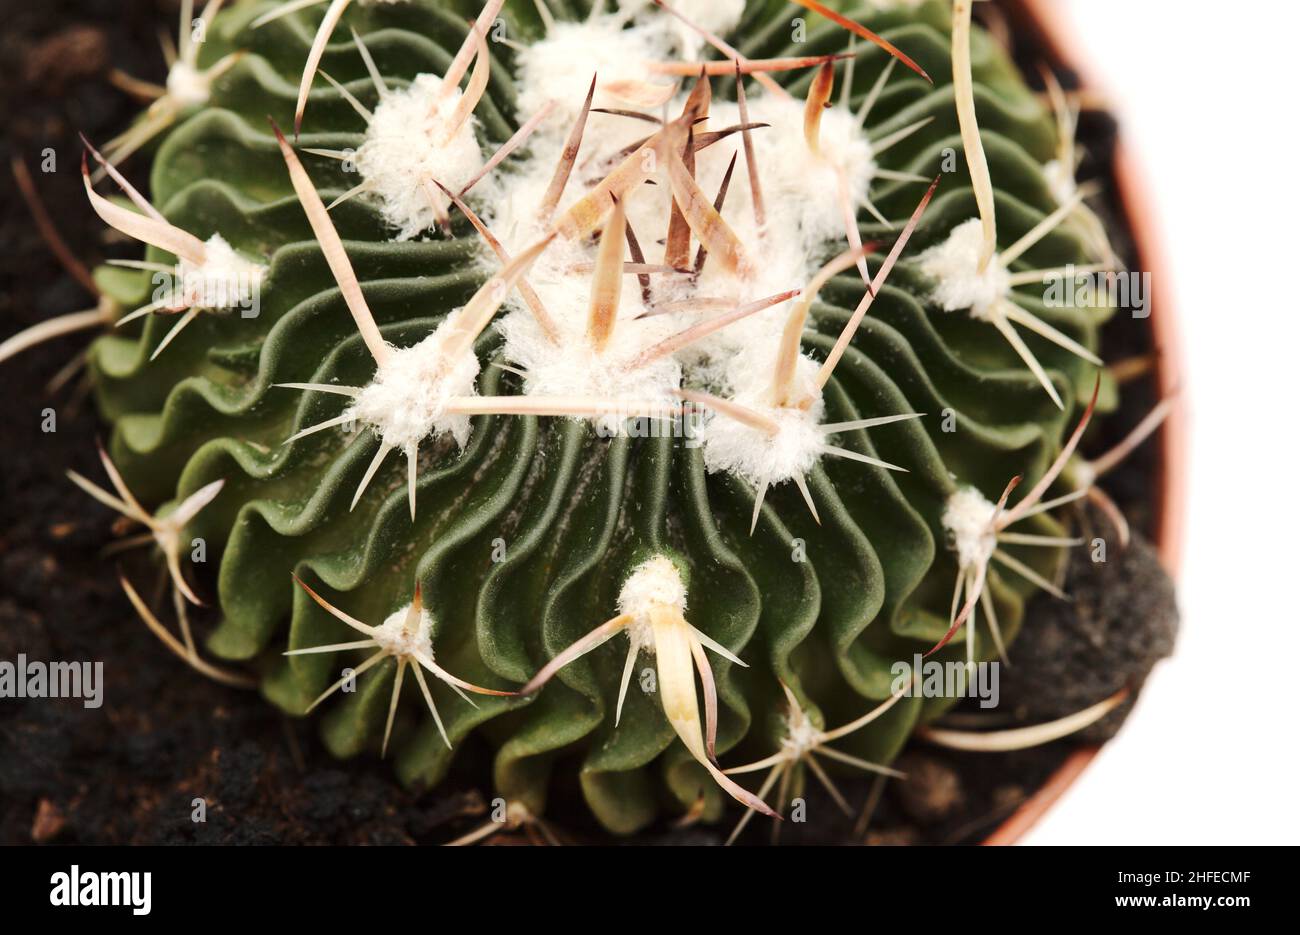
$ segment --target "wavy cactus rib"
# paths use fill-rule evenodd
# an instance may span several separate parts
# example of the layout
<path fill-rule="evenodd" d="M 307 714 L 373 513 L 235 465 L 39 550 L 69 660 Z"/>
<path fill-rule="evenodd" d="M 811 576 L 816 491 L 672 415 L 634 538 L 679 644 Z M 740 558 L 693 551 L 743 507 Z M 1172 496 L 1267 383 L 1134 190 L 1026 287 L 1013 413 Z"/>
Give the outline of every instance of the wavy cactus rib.
<path fill-rule="evenodd" d="M 363 658 L 372 671 L 322 704 L 323 739 L 338 757 L 388 749 L 404 782 L 434 786 L 471 733 L 495 753 L 493 785 L 522 814 L 544 816 L 550 788 L 577 784 L 596 819 L 619 834 L 691 808 L 714 821 L 728 802 L 717 767 L 762 760 L 781 748 L 789 709 L 817 736 L 891 702 L 835 744 L 848 761 L 887 765 L 914 731 L 949 703 L 893 697 L 891 666 L 951 636 L 953 578 L 964 571 L 943 520 L 953 495 L 971 488 L 992 502 L 1014 475 L 1031 488 L 1057 456 L 1096 380 L 1097 311 L 1049 308 L 1021 289 L 1012 304 L 1070 343 L 1027 333 L 1045 384 L 986 322 L 944 312 L 923 256 L 971 218 L 994 209 L 1008 275 L 1096 261 L 1097 232 L 1065 218 L 1046 166 L 1059 154 L 1057 125 L 994 42 L 976 28 L 969 39 L 973 131 L 952 82 L 952 6 L 944 0 L 828 5 L 881 39 L 865 42 L 810 3 L 591 4 L 581 0 L 506 3 L 500 23 L 479 24 L 482 52 L 467 37 L 477 4 L 420 0 L 356 1 L 327 33 L 305 111 L 297 95 L 326 4 L 229 3 L 209 26 L 197 66 L 222 64 L 209 98 L 166 134 L 154 157 L 150 194 L 169 224 L 201 240 L 218 235 L 241 256 L 262 266 L 256 313 L 199 314 L 152 360 L 172 322 L 156 314 L 97 339 L 90 358 L 99 405 L 112 424 L 111 459 L 143 503 L 185 498 L 222 479 L 223 489 L 186 527 L 219 555 L 219 622 L 203 651 L 255 671 L 269 700 L 299 715 Z M 627 377 L 604 358 L 668 317 L 625 307 L 677 287 L 680 260 L 700 270 L 691 324 L 739 306 L 703 288 L 736 270 L 764 284 L 792 223 L 820 231 L 795 280 L 745 296 L 774 302 L 658 360 L 665 413 L 691 399 L 718 410 L 699 441 L 652 430 L 608 432 L 609 419 L 559 405 L 556 387 L 580 360 L 588 396 Z M 501 162 L 468 184 L 443 178 L 429 196 L 447 215 L 419 237 L 397 241 L 391 211 L 352 172 L 376 110 L 450 68 L 467 46 L 485 67 L 456 66 L 483 90 L 470 123 L 484 161 L 517 133 Z M 348 397 L 372 384 L 386 360 L 435 336 L 470 342 L 479 369 L 459 398 L 469 431 L 435 431 L 403 460 L 389 457 Z M 635 569 L 666 560 L 682 574 L 688 610 L 655 618 L 674 655 L 671 689 L 695 703 L 691 648 L 716 647 L 704 686 L 705 716 L 657 696 L 654 657 L 617 645 L 587 647 L 531 696 L 511 694 L 620 610 L 620 594 Z M 510 201 L 543 156 L 529 204 L 540 208 L 549 178 L 569 193 L 555 212 L 556 243 L 589 259 L 572 315 L 555 298 L 575 275 L 547 244 L 537 273 L 517 268 L 500 326 L 466 333 L 455 316 L 531 243 Z M 989 576 L 979 639 L 958 631 L 938 659 L 992 658 L 987 616 L 1009 646 L 1037 581 L 1052 579 L 1062 554 L 1060 525 L 1041 512 L 1017 527 L 1053 545 L 1029 549 L 1007 537 L 999 547 L 1033 576 Z M 486 694 L 459 698 L 442 684 L 397 686 L 403 666 L 361 647 L 341 619 L 388 621 L 409 605 L 413 581 L 423 600 L 421 645 L 437 645 L 439 666 Z M 266 118 L 289 127 L 304 114 L 295 154 L 324 205 L 351 193 L 328 212 L 358 289 L 321 250 Z M 589 61 L 564 58 L 581 38 L 661 29 L 655 59 L 731 62 L 710 79 L 674 78 L 589 44 Z M 732 330 L 773 353 L 760 386 L 747 395 L 719 368 L 700 365 Z M 869 153 L 876 172 L 864 185 L 849 157 L 824 178 L 783 188 L 780 163 L 819 143 L 822 152 Z M 145 306 L 151 293 L 147 270 L 100 269 L 96 282 L 121 309 Z M 976 199 L 961 154 L 976 134 L 992 186 Z M 659 156 L 657 186 L 643 186 L 632 156 Z M 779 138 L 767 124 L 786 101 L 797 130 Z M 646 222 L 651 187 L 672 211 Z M 582 104 L 595 71 L 607 100 Z M 537 63 L 568 69 L 547 87 Z M 147 261 L 171 264 L 171 257 L 150 246 Z M 1105 383 L 1098 411 L 1115 402 Z"/>

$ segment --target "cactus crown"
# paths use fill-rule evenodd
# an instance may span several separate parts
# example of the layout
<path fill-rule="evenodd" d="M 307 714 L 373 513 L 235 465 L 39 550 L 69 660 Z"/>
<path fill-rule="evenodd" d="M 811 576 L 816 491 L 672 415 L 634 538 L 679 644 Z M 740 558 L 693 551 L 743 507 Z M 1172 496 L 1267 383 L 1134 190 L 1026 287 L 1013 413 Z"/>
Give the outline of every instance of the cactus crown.
<path fill-rule="evenodd" d="M 493 752 L 493 784 L 520 822 L 545 814 L 549 789 L 577 790 L 604 827 L 623 834 L 687 809 L 715 819 L 729 800 L 773 814 L 819 760 L 884 770 L 913 731 L 952 702 L 901 696 L 890 664 L 935 647 L 940 658 L 984 660 L 1005 652 L 1021 624 L 1025 598 L 1051 582 L 1069 540 L 1050 512 L 1084 490 L 1046 497 L 1078 441 L 1080 400 L 1112 408 L 1115 388 L 1097 375 L 1097 334 L 1107 309 L 1047 308 L 1034 293 L 1046 270 L 1109 262 L 1075 186 L 1063 184 L 1061 130 L 990 37 L 970 27 L 970 2 L 638 2 L 401 0 L 213 3 L 202 13 L 203 42 L 187 41 L 160 102 L 101 161 L 134 205 L 86 190 L 104 221 L 148 245 L 144 261 L 95 273 L 119 326 L 95 341 L 89 358 L 99 404 L 114 430 L 105 464 L 118 494 L 94 494 L 156 530 L 139 503 L 176 500 L 186 533 L 219 551 L 219 621 L 200 650 L 183 616 L 194 591 L 169 550 L 185 641 L 176 642 L 127 585 L 138 607 L 182 656 L 211 675 L 253 674 L 271 702 L 299 715 L 321 703 L 323 739 L 337 756 L 390 752 L 404 782 L 436 785 L 468 742 Z M 110 166 L 161 133 L 147 201 Z M 780 769 L 781 789 L 750 793 L 720 763 Z"/>

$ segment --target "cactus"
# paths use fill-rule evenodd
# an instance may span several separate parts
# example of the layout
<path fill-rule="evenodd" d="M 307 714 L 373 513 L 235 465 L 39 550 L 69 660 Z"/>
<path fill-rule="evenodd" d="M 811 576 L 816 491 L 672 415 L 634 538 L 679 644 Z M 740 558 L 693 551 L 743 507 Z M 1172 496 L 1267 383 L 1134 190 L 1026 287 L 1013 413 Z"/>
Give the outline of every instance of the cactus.
<path fill-rule="evenodd" d="M 1113 264 L 1105 234 L 1072 178 L 1072 124 L 1059 87 L 1045 108 L 995 42 L 970 24 L 969 0 L 623 3 L 547 0 L 470 7 L 454 0 L 210 3 L 160 104 L 95 160 L 135 206 L 98 194 L 86 165 L 87 196 L 106 223 L 147 244 L 144 261 L 96 270 L 101 310 L 75 327 L 116 322 L 89 350 L 96 400 L 113 433 L 103 462 L 117 494 L 75 477 L 82 489 L 147 527 L 171 570 L 179 641 L 124 578 L 128 595 L 154 632 L 199 672 L 234 683 L 251 678 L 273 704 L 300 716 L 320 704 L 323 741 L 336 756 L 391 755 L 404 783 L 434 787 L 472 736 L 494 754 L 492 788 L 510 803 L 513 825 L 540 821 L 553 788 L 577 788 L 603 827 L 624 834 L 683 811 L 717 821 L 730 800 L 775 815 L 811 774 L 834 789 L 829 767 L 884 771 L 910 737 L 953 703 L 901 693 L 890 666 L 919 652 L 971 662 L 1009 654 L 1029 595 L 1052 584 L 1071 539 L 1053 511 L 1095 488 L 1102 464 L 1072 456 L 1090 415 L 1114 409 L 1117 392 L 1095 352 L 1107 308 L 1047 309 L 1030 288 L 1070 263 L 1083 270 Z M 183 544 L 200 538 L 218 556 L 216 625 L 201 643 L 191 635 Z M 156 138 L 147 200 L 113 166 Z M 757 794 L 731 777 L 774 768 Z"/>

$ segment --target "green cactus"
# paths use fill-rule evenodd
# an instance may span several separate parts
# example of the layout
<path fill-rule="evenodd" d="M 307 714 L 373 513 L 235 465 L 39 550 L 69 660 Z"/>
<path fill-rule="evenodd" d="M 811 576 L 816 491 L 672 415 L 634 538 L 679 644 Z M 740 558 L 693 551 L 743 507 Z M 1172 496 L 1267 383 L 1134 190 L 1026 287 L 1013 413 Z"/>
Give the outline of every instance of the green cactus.
<path fill-rule="evenodd" d="M 426 187 L 396 201 L 377 179 L 401 155 L 365 151 L 369 121 L 398 120 L 395 101 L 423 75 L 443 76 L 461 49 L 468 97 L 487 66 L 466 23 L 481 12 L 470 0 L 357 0 L 329 30 L 304 111 L 297 95 L 325 4 L 273 17 L 277 2 L 230 3 L 208 26 L 194 66 L 219 69 L 208 95 L 173 105 L 152 158 L 151 197 L 178 239 L 156 234 L 144 259 L 168 269 L 176 260 L 248 285 L 228 301 L 196 305 L 179 331 L 175 314 L 148 314 L 95 340 L 89 357 L 97 401 L 112 430 L 108 459 L 140 502 L 181 502 L 185 542 L 200 537 L 215 558 L 218 623 L 201 645 L 174 638 L 133 593 L 140 610 L 182 656 L 226 677 L 250 674 L 271 703 L 301 715 L 352 665 L 356 691 L 330 693 L 319 716 L 325 745 L 340 758 L 387 751 L 404 783 L 434 787 L 471 736 L 495 754 L 492 785 L 521 819 L 546 813 L 548 790 L 576 788 L 604 827 L 621 834 L 697 806 L 714 821 L 733 797 L 779 811 L 804 774 L 784 772 L 781 794 L 744 792 L 715 765 L 811 760 L 830 738 L 846 762 L 886 767 L 916 730 L 953 702 L 900 696 L 891 666 L 939 644 L 938 660 L 991 660 L 1016 638 L 1026 598 L 1053 580 L 1069 540 L 1041 504 L 1077 438 L 1078 414 L 1099 383 L 1098 412 L 1114 408 L 1115 392 L 1092 358 L 1107 308 L 1045 308 L 1038 271 L 1107 262 L 1104 234 L 1073 196 L 1071 142 L 989 35 L 968 31 L 969 2 L 936 1 L 831 3 L 888 42 L 853 33 L 806 3 L 681 3 L 679 12 L 708 19 L 745 61 L 839 55 L 773 71 L 745 70 L 748 129 L 726 132 L 739 87 L 731 63 L 701 84 L 689 68 L 618 60 L 622 46 L 591 50 L 592 62 L 566 60 L 561 43 L 631 32 L 663 62 L 725 59 L 688 24 L 652 4 L 513 0 L 478 28 L 492 61 L 482 98 L 454 145 L 475 144 L 453 173 L 475 168 L 545 106 L 524 140 L 459 199 Z M 585 135 L 547 242 L 528 254 L 513 203 L 549 176 L 570 129 L 585 118 Z M 740 326 L 663 354 L 653 375 L 628 381 L 599 352 L 709 322 L 725 307 Z M 654 229 L 628 221 L 652 199 L 687 192 L 694 160 L 709 203 L 722 167 L 733 164 L 720 227 L 699 198 Z M 430 434 L 411 444 L 399 367 L 445 368 Z M 685 396 L 711 415 L 698 436 L 676 438 L 633 406 L 599 409 L 648 388 L 667 412 Z M 364 299 L 353 296 L 286 163 L 302 165 L 329 211 Z M 95 279 L 119 311 L 153 302 L 157 269 L 101 267 Z M 622 311 L 598 298 L 629 231 L 649 260 L 613 286 Z M 601 183 L 628 151 L 661 157 L 640 187 Z M 601 83 L 595 110 L 581 108 L 596 61 L 644 73 L 617 89 Z M 467 307 L 488 317 L 506 293 L 489 281 L 504 266 L 513 287 L 496 329 L 466 330 Z M 697 241 L 709 247 L 697 278 L 672 271 L 684 234 L 692 264 Z M 464 209 L 501 236 L 512 262 L 484 248 Z M 759 310 L 792 253 L 803 278 Z M 348 399 L 336 389 L 372 387 L 378 360 L 392 392 Z M 782 87 L 808 136 L 776 126 Z M 884 284 L 859 322 L 851 319 L 867 292 L 860 265 Z M 705 288 L 731 277 L 743 294 L 709 305 Z M 857 222 L 846 230 L 832 171 L 845 181 Z M 302 131 L 285 157 L 267 120 Z M 671 301 L 715 310 L 635 317 Z M 994 506 L 1013 476 L 1031 496 Z M 706 88 L 718 119 L 691 125 Z M 683 84 L 669 103 L 647 102 L 672 80 Z M 557 272 L 556 249 L 590 260 Z M 545 314 L 560 331 L 558 350 L 544 344 Z M 438 353 L 472 340 L 473 359 Z M 806 190 L 781 184 L 807 164 Z M 755 205 L 750 166 L 769 184 Z M 598 216 L 584 216 L 578 198 L 592 191 Z M 535 262 L 540 316 L 526 293 Z M 696 668 L 706 697 L 704 719 L 696 708 Z M 110 224 L 121 205 L 96 200 Z"/>

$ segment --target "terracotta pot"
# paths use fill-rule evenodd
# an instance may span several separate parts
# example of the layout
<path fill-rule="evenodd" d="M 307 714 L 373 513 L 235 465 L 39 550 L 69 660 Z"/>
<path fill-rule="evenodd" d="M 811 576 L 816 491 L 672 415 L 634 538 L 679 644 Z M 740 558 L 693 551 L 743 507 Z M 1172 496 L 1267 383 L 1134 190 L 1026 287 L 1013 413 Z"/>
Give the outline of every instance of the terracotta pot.
<path fill-rule="evenodd" d="M 1156 355 L 1155 379 L 1163 398 L 1183 386 L 1183 359 L 1176 314 L 1165 271 L 1167 266 L 1143 172 L 1125 140 L 1122 126 L 1113 156 L 1110 181 L 1137 252 L 1137 269 L 1152 272 L 1151 314 L 1152 342 Z M 1155 506 L 1154 542 L 1166 571 L 1176 577 L 1181 560 L 1185 513 L 1188 418 L 1185 403 L 1175 406 L 1154 441 L 1159 447 L 1158 469 L 1151 481 L 1150 497 Z M 1031 34 L 1049 65 L 1075 73 L 1082 90 L 1101 97 L 1103 90 L 1071 35 L 1068 19 L 1054 0 L 1007 0 L 1001 5 L 1018 34 Z M 1068 790 L 1100 751 L 1098 746 L 1079 746 L 1044 784 L 984 841 L 985 846 L 1016 844 Z"/>

